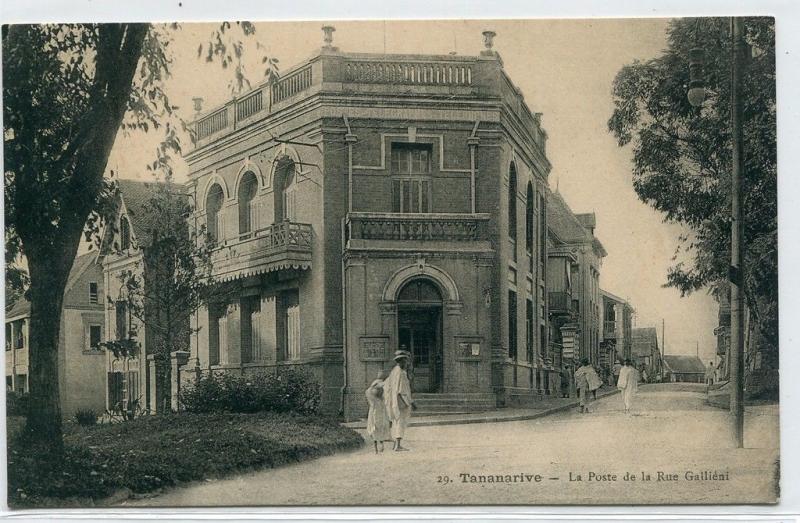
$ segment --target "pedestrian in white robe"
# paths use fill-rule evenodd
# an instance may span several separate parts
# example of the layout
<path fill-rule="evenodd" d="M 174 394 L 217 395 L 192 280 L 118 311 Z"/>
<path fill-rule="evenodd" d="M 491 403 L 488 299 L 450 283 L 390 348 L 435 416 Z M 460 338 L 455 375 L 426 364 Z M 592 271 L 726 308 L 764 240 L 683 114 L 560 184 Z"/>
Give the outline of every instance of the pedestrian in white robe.
<path fill-rule="evenodd" d="M 378 447 L 380 443 L 380 452 L 384 452 L 384 441 L 391 441 L 390 426 L 390 421 L 387 413 L 383 395 L 384 384 L 389 375 L 389 371 L 385 370 L 379 373 L 377 377 L 370 385 L 365 392 L 369 408 L 366 427 L 367 434 L 373 441 L 376 455 L 378 452 Z"/>
<path fill-rule="evenodd" d="M 411 355 L 408 351 L 398 350 L 394 357 L 395 365 L 384 383 L 384 400 L 388 416 L 391 422 L 391 435 L 395 442 L 393 451 L 404 451 L 409 450 L 401 445 L 412 409 L 417 409 L 411 395 L 411 390 L 407 370 Z"/>
<path fill-rule="evenodd" d="M 629 413 L 632 406 L 633 397 L 637 390 L 639 377 L 638 378 L 638 373 L 632 365 L 630 360 L 626 359 L 624 365 L 620 371 L 617 387 L 621 391 L 623 400 L 625 413 Z"/>

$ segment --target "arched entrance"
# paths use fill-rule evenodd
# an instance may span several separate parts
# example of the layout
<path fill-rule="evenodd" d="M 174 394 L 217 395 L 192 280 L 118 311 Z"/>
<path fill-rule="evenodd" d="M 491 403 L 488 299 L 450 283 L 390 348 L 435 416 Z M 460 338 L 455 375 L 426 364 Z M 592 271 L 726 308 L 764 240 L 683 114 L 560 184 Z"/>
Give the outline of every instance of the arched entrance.
<path fill-rule="evenodd" d="M 399 346 L 411 352 L 413 356 L 413 367 L 412 390 L 416 392 L 438 392 L 442 390 L 443 374 L 442 328 L 442 296 L 438 287 L 428 278 L 415 278 L 405 284 L 400 290 L 397 296 L 397 318 Z"/>

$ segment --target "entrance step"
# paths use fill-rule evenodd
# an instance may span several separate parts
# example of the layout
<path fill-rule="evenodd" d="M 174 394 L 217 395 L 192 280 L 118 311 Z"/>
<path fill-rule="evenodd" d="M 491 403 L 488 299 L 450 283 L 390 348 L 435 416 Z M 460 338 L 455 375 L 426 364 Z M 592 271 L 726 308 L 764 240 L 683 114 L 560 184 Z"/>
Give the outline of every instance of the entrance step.
<path fill-rule="evenodd" d="M 418 408 L 414 415 L 463 414 L 492 410 L 496 408 L 496 396 L 492 393 L 415 393 L 413 396 Z"/>

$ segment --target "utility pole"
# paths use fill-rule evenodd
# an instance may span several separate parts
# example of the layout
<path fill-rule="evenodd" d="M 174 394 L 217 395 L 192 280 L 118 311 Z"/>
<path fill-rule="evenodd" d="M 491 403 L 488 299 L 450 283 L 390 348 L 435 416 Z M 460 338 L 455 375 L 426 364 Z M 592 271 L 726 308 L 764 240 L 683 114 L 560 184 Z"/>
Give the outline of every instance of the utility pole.
<path fill-rule="evenodd" d="M 666 355 L 665 331 L 665 321 L 662 317 L 662 355 Z"/>
<path fill-rule="evenodd" d="M 743 281 L 740 244 L 742 228 L 740 203 L 741 191 L 741 176 L 743 164 L 742 139 L 742 108 L 740 92 L 742 75 L 743 34 L 742 19 L 738 17 L 731 17 L 732 55 L 731 94 L 732 158 L 731 187 L 731 259 L 729 273 L 731 296 L 731 373 L 730 413 L 735 444 L 737 448 L 743 448 L 744 430 L 744 410 L 743 399 L 744 377 L 744 341 L 743 330 L 744 318 L 743 295 L 741 288 Z"/>

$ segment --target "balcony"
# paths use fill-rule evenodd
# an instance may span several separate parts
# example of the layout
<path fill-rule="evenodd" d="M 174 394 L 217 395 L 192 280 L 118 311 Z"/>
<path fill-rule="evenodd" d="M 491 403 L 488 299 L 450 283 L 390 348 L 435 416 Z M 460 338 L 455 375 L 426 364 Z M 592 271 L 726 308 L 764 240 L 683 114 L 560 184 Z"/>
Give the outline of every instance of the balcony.
<path fill-rule="evenodd" d="M 603 326 L 603 337 L 606 339 L 616 338 L 616 329 L 617 321 L 604 321 Z"/>
<path fill-rule="evenodd" d="M 574 310 L 570 293 L 559 291 L 552 291 L 548 293 L 549 307 L 550 314 L 562 314 L 566 315 L 574 312 Z"/>
<path fill-rule="evenodd" d="M 305 270 L 311 268 L 313 232 L 311 225 L 284 221 L 241 236 L 235 240 L 228 240 L 214 250 L 211 257 L 212 273 L 216 279 L 226 281 L 273 271 L 287 269 Z"/>
<path fill-rule="evenodd" d="M 398 213 L 349 213 L 345 221 L 345 230 L 346 246 L 348 250 L 423 250 L 440 251 L 455 250 L 461 252 L 480 252 L 491 251 L 488 229 L 489 214 L 428 213 L 424 214 Z"/>

